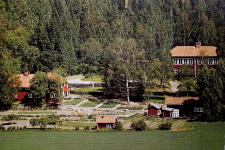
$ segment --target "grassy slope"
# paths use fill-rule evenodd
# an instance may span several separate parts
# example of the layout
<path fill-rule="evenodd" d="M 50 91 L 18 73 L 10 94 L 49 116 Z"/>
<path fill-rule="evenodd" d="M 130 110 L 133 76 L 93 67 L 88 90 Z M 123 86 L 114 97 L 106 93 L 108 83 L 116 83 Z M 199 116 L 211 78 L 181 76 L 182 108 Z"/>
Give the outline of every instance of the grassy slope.
<path fill-rule="evenodd" d="M 137 149 L 141 149 L 168 150 L 172 149 L 177 150 L 198 150 L 207 149 L 217 150 L 224 149 L 225 123 L 217 122 L 219 123 L 207 123 L 202 125 L 195 130 L 177 131 L 157 131 L 131 132 L 39 132 L 35 131 L 23 132 L 0 132 L 0 149 L 5 150 L 22 150 L 36 150 L 55 149 L 53 150 L 62 149 L 89 149 L 93 150 L 98 149 L 130 149 L 128 150 Z"/>

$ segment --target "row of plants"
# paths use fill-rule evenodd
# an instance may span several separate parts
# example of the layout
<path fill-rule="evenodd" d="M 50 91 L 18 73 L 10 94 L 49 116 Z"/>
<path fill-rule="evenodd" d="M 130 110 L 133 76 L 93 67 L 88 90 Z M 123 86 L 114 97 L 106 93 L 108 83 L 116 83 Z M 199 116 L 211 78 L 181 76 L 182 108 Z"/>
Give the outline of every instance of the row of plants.
<path fill-rule="evenodd" d="M 63 104 L 68 105 L 76 105 L 84 100 L 85 99 L 75 99 L 68 101 L 64 101 Z"/>

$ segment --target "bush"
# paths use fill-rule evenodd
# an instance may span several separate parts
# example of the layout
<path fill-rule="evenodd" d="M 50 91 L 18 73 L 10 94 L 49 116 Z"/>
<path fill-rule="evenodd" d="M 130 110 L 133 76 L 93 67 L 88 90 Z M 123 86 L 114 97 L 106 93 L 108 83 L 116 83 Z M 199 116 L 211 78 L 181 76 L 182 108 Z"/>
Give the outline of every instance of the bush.
<path fill-rule="evenodd" d="M 162 123 L 158 125 L 158 129 L 161 130 L 170 130 L 170 129 L 172 125 L 172 123 L 167 121 L 167 122 Z"/>
<path fill-rule="evenodd" d="M 79 130 L 79 127 L 76 127 L 75 130 Z"/>
<path fill-rule="evenodd" d="M 131 126 L 131 130 L 132 129 L 136 131 L 141 131 L 145 130 L 147 126 L 145 122 L 142 120 L 141 120 L 137 122 L 132 122 Z"/>
<path fill-rule="evenodd" d="M 4 127 L 0 125 L 0 130 L 5 130 L 5 128 Z"/>
<path fill-rule="evenodd" d="M 92 119 L 94 117 L 92 115 L 88 115 L 88 119 Z"/>
<path fill-rule="evenodd" d="M 115 128 L 113 129 L 118 130 L 119 130 L 119 131 L 123 129 L 122 124 L 120 121 L 116 121 L 115 124 Z"/>
<path fill-rule="evenodd" d="M 16 129 L 16 127 L 12 126 L 11 126 L 7 128 L 7 131 L 15 131 Z"/>
<path fill-rule="evenodd" d="M 91 127 L 88 126 L 84 127 L 84 130 L 90 130 L 90 128 Z"/>

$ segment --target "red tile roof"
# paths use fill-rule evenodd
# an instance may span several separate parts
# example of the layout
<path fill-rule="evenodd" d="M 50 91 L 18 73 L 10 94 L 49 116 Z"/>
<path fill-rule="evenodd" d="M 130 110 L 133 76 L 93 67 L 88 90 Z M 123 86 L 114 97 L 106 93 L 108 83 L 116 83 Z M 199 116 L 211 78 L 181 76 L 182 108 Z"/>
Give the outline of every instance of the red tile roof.
<path fill-rule="evenodd" d="M 118 117 L 112 116 L 107 116 L 103 115 L 101 116 L 97 116 L 96 119 L 96 123 L 115 123 L 117 118 Z"/>
<path fill-rule="evenodd" d="M 165 105 L 183 105 L 184 101 L 189 100 L 197 100 L 200 98 L 196 97 L 166 97 L 165 100 Z"/>
<path fill-rule="evenodd" d="M 217 57 L 216 49 L 217 49 L 216 47 L 212 46 L 202 46 L 198 47 L 192 46 L 177 46 L 170 51 L 173 58 L 174 57 L 197 57 L 204 56 L 213 57 Z"/>
<path fill-rule="evenodd" d="M 20 87 L 27 88 L 31 87 L 30 86 L 30 79 L 32 79 L 34 75 L 35 74 L 30 74 L 26 75 L 22 74 L 18 74 L 17 77 L 18 75 L 20 82 L 21 80 Z"/>

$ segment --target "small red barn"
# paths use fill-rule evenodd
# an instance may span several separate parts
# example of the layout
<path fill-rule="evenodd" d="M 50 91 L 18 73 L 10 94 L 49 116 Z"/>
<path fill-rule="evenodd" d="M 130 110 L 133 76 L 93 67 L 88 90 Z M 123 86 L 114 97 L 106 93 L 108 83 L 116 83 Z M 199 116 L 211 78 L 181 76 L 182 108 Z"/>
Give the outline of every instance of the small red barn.
<path fill-rule="evenodd" d="M 168 108 L 165 104 L 162 108 L 162 113 L 163 111 L 162 115 L 163 113 L 163 117 L 167 117 L 172 118 L 172 116 L 174 108 Z"/>
<path fill-rule="evenodd" d="M 101 116 L 97 116 L 96 121 L 97 125 L 97 129 L 108 128 L 114 128 L 115 126 L 115 122 L 117 121 L 117 117 L 113 116 L 107 116 L 103 115 Z"/>
<path fill-rule="evenodd" d="M 151 103 L 150 105 L 149 103 L 148 110 L 148 115 L 159 115 L 157 116 L 161 115 L 161 112 L 162 104 L 155 103 Z"/>

